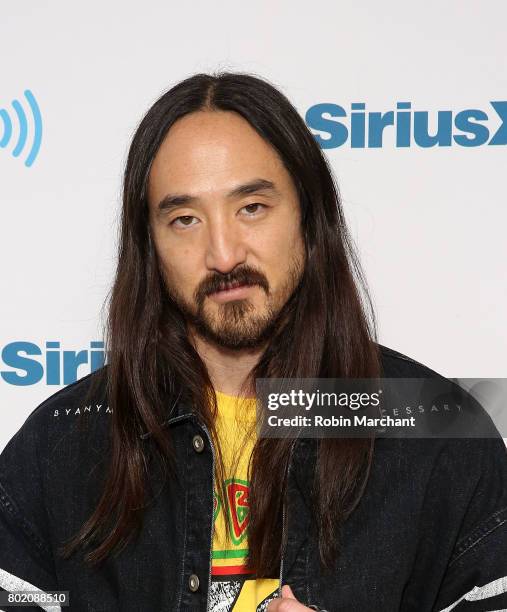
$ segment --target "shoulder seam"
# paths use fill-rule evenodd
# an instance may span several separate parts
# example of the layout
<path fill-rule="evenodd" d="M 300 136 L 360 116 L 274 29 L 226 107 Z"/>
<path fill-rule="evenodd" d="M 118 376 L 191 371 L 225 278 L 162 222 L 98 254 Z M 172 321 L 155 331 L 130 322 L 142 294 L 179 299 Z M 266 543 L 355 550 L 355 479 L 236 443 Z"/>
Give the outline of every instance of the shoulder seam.
<path fill-rule="evenodd" d="M 397 359 L 421 366 L 427 369 L 431 369 L 426 365 L 410 357 L 383 345 L 379 344 L 380 352 L 385 354 L 384 355 L 391 358 Z"/>

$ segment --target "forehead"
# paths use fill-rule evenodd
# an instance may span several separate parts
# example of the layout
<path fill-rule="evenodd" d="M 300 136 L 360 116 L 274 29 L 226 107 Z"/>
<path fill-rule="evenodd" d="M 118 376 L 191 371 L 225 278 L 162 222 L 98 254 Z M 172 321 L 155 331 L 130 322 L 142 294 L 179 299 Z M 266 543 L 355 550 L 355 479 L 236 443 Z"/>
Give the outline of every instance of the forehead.
<path fill-rule="evenodd" d="M 149 203 L 154 206 L 168 191 L 190 193 L 205 197 L 207 193 L 215 195 L 228 191 L 239 183 L 250 180 L 254 177 L 261 177 L 275 183 L 280 190 L 293 188 L 291 178 L 274 148 L 256 132 L 246 120 L 235 112 L 223 111 L 199 111 L 185 116 L 174 123 L 166 135 L 157 152 L 150 171 L 148 186 Z"/>

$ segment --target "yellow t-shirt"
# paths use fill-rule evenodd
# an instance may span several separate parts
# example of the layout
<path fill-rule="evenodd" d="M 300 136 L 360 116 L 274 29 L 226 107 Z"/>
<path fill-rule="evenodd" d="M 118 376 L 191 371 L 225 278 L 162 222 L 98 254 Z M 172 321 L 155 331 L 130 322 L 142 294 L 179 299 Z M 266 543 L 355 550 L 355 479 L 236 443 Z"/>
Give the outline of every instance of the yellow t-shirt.
<path fill-rule="evenodd" d="M 247 537 L 249 502 L 249 485 L 247 469 L 255 439 L 256 400 L 251 398 L 241 399 L 216 391 L 218 410 L 217 427 L 225 469 L 227 500 L 220 499 L 216 487 L 214 493 L 214 523 L 212 557 L 212 581 L 210 587 L 211 612 L 255 612 L 265 610 L 269 601 L 278 596 L 279 578 L 267 578 L 257 579 L 245 569 L 244 564 L 248 549 Z M 230 543 L 226 546 L 224 539 L 226 524 L 224 520 L 225 511 L 231 518 Z M 246 434 L 249 428 L 252 432 L 251 436 Z M 234 464 L 238 464 L 233 474 Z"/>

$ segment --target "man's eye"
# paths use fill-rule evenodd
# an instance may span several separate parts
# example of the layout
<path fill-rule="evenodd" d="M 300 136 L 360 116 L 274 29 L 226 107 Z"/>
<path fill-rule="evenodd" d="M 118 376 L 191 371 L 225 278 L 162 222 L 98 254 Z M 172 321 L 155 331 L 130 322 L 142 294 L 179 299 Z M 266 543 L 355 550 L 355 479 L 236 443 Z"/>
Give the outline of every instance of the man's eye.
<path fill-rule="evenodd" d="M 266 208 L 267 207 L 263 204 L 259 203 L 252 203 L 247 205 L 241 210 L 246 210 L 248 214 L 246 215 L 248 216 L 252 216 L 256 213 L 260 211 L 258 207 Z"/>
<path fill-rule="evenodd" d="M 193 225 L 193 223 L 189 222 L 193 219 L 197 219 L 195 217 L 188 215 L 184 215 L 186 216 L 180 216 L 176 218 L 169 224 L 174 225 L 181 227 L 187 227 Z"/>

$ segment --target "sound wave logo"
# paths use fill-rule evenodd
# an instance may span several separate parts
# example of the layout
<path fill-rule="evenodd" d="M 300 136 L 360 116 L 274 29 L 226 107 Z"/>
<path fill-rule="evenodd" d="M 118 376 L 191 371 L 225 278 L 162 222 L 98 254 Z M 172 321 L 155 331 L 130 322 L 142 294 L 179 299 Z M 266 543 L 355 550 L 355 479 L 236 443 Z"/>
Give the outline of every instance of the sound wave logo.
<path fill-rule="evenodd" d="M 25 90 L 24 94 L 33 118 L 33 136 L 30 149 L 24 163 L 26 167 L 30 167 L 36 159 L 40 148 L 42 137 L 42 120 L 40 110 L 36 100 L 34 96 L 30 90 Z M 19 157 L 27 145 L 28 135 L 28 120 L 24 108 L 18 100 L 13 100 L 12 104 L 19 128 L 17 141 L 11 154 L 15 157 Z M 0 117 L 3 123 L 3 135 L 0 141 L 0 147 L 5 148 L 10 142 L 13 135 L 13 122 L 8 111 L 4 109 L 0 109 Z"/>

